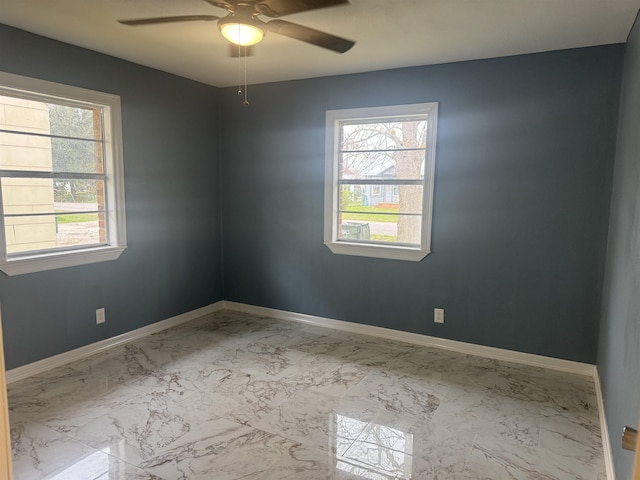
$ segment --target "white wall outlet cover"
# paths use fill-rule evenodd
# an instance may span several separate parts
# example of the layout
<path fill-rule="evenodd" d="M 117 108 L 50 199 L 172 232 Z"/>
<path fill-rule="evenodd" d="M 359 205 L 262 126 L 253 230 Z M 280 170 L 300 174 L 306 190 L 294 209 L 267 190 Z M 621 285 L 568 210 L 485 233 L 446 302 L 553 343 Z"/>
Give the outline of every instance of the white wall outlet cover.
<path fill-rule="evenodd" d="M 106 322 L 105 309 L 106 308 L 101 308 L 96 310 L 96 324 L 101 324 Z"/>
<path fill-rule="evenodd" d="M 443 324 L 444 322 L 444 309 L 439 308 L 435 308 L 434 311 L 434 322 L 437 323 Z"/>

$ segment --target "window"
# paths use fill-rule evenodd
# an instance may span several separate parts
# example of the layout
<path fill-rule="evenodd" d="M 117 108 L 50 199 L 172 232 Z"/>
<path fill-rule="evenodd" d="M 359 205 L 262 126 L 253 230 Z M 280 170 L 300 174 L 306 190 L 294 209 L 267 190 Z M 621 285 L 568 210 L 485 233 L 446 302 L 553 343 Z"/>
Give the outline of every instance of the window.
<path fill-rule="evenodd" d="M 325 239 L 325 244 L 333 253 L 414 261 L 419 261 L 430 253 L 431 220 L 437 115 L 437 103 L 326 111 Z"/>
<path fill-rule="evenodd" d="M 2 215 L 0 226 L 0 269 L 9 275 L 14 275 L 116 259 L 126 247 L 120 107 L 120 97 L 107 94 L 0 72 L 0 204 Z"/>

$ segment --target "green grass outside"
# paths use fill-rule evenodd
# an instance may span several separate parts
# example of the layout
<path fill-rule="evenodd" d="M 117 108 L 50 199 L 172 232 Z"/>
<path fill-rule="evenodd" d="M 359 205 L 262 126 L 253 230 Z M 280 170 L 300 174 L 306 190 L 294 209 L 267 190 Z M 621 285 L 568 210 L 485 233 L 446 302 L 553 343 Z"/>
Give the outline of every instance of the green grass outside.
<path fill-rule="evenodd" d="M 98 214 L 94 213 L 85 214 L 83 213 L 76 214 L 65 214 L 57 216 L 57 223 L 59 224 L 74 223 L 89 222 L 98 220 Z"/>
<path fill-rule="evenodd" d="M 371 234 L 371 240 L 389 242 L 396 242 L 397 240 L 397 236 L 389 235 L 388 235 Z"/>
<path fill-rule="evenodd" d="M 344 209 L 350 211 L 364 212 L 362 213 L 342 213 L 342 220 L 370 221 L 394 223 L 398 223 L 398 209 L 388 208 L 381 208 L 370 206 L 351 205 Z M 366 213 L 366 212 L 387 213 L 391 215 L 379 215 Z"/>

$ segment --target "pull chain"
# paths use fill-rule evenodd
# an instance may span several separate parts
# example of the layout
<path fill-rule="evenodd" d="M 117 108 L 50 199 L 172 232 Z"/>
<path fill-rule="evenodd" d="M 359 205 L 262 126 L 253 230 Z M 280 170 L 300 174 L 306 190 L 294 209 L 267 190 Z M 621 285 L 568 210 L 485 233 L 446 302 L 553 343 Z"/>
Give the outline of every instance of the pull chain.
<path fill-rule="evenodd" d="M 242 61 L 242 50 L 244 47 L 244 83 L 242 83 L 242 64 L 238 63 L 238 96 L 242 95 L 243 91 L 242 87 L 244 84 L 244 97 L 243 106 L 248 106 L 249 105 L 247 89 L 247 46 L 243 46 L 240 44 L 238 44 L 238 62 Z M 238 24 L 238 38 L 241 39 L 241 28 Z"/>
<path fill-rule="evenodd" d="M 238 96 L 242 95 L 242 81 L 241 66 L 238 62 L 238 92 L 237 91 Z M 238 61 L 239 62 L 240 62 L 241 52 L 241 47 L 238 43 L 238 50 L 237 55 Z"/>
<path fill-rule="evenodd" d="M 244 99 L 243 106 L 248 106 L 249 104 L 248 97 L 247 76 L 247 48 L 245 45 L 244 50 Z"/>

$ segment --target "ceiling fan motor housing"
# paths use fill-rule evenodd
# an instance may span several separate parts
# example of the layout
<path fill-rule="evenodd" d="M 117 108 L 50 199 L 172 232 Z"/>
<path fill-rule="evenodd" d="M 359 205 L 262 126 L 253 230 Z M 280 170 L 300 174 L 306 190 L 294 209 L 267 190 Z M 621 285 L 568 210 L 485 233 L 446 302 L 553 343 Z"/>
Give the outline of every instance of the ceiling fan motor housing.
<path fill-rule="evenodd" d="M 237 45 L 246 46 L 254 45 L 260 42 L 266 34 L 265 23 L 256 18 L 257 14 L 252 6 L 242 4 L 238 4 L 235 10 L 228 15 L 218 20 L 218 27 L 224 37 L 231 42 Z"/>

